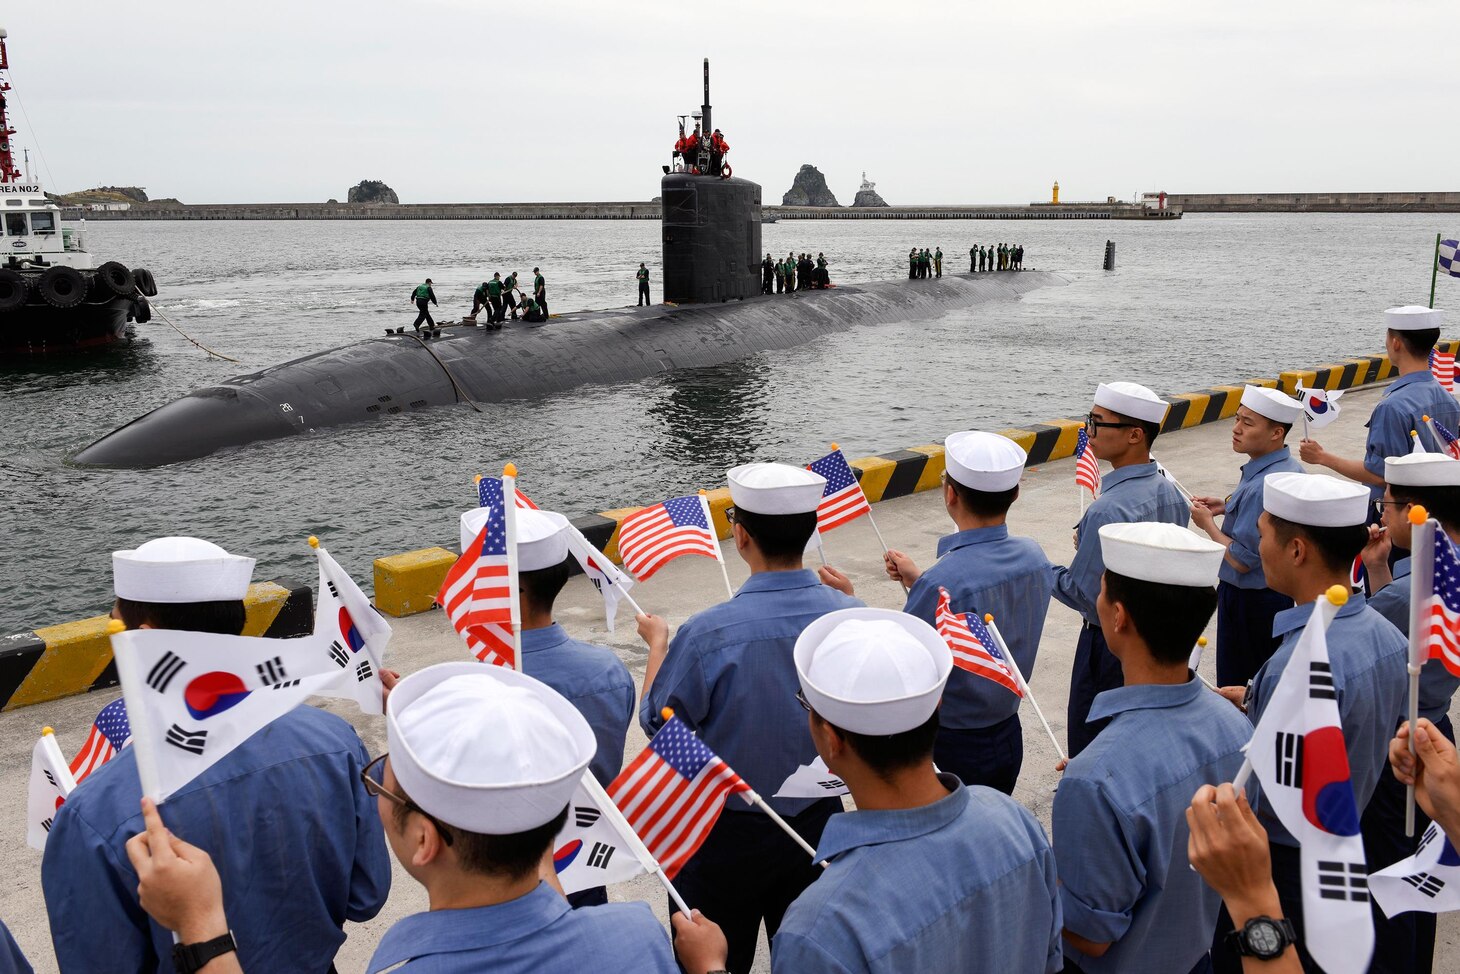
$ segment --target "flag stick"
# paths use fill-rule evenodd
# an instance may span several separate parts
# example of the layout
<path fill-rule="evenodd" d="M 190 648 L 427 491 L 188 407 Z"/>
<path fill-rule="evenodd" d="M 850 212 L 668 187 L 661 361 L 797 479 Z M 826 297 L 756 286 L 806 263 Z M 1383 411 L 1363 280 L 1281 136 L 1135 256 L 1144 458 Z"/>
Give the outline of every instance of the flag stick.
<path fill-rule="evenodd" d="M 1439 249 L 1441 238 L 1441 234 L 1437 232 L 1436 237 L 1434 254 L 1432 266 L 1432 277 L 1429 306 L 1432 310 L 1434 307 L 1434 301 L 1437 277 Z M 1411 796 L 1411 810 L 1413 808 Z"/>
<path fill-rule="evenodd" d="M 1068 757 L 1048 723 L 1014 657 L 994 622 L 992 615 L 985 615 L 984 619 L 988 630 L 998 644 L 999 649 L 1009 664 L 1015 678 L 1022 691 L 1025 698 L 1029 701 L 1061 759 L 1068 761 Z"/>
<path fill-rule="evenodd" d="M 1309 429 L 1306 405 L 1301 411 L 1301 415 L 1303 430 L 1303 434 L 1302 438 L 1305 440 L 1309 440 Z"/>
<path fill-rule="evenodd" d="M 629 848 L 630 853 L 653 875 L 662 883 L 671 899 L 687 918 L 692 912 L 658 862 L 650 852 L 616 805 L 589 770 L 585 770 L 581 783 L 598 806 L 603 815 Z"/>
<path fill-rule="evenodd" d="M 1314 611 L 1326 632 L 1341 605 L 1337 603 L 1326 592 L 1314 600 Z M 1246 754 L 1248 745 L 1244 745 L 1244 761 L 1235 775 L 1232 784 L 1235 792 L 1242 792 L 1251 776 L 1253 769 L 1250 756 Z M 1342 586 L 1333 586 L 1337 588 L 1342 590 Z"/>
<path fill-rule="evenodd" d="M 715 547 L 715 557 L 719 564 L 727 591 L 728 597 L 733 598 L 735 593 L 728 577 L 728 571 L 708 503 L 706 491 L 700 490 L 699 495 L 703 514 Z"/>
<path fill-rule="evenodd" d="M 1421 505 L 1414 505 L 1408 513 L 1413 524 L 1411 574 L 1408 672 L 1409 676 L 1408 725 L 1410 729 L 1409 748 L 1411 755 L 1415 754 L 1414 730 L 1417 723 L 1420 672 L 1428 654 L 1428 628 L 1425 622 L 1434 589 L 1434 558 L 1437 524 Z M 1413 784 L 1406 787 L 1405 835 L 1411 838 L 1415 832 L 1415 794 Z"/>
<path fill-rule="evenodd" d="M 879 542 L 884 552 L 884 557 L 888 553 L 889 549 L 885 541 L 882 536 L 869 507 L 867 514 L 870 523 Z M 907 584 L 904 580 L 899 582 L 905 594 L 909 589 Z"/>
<path fill-rule="evenodd" d="M 754 790 L 750 790 L 745 793 L 746 799 L 759 808 L 799 846 L 812 857 L 814 863 L 816 859 L 816 850 L 777 813 Z M 829 864 L 823 861 L 819 864 L 825 869 Z"/>
<path fill-rule="evenodd" d="M 519 672 L 523 672 L 520 607 L 516 593 L 518 588 L 518 566 L 515 480 L 517 469 L 514 464 L 509 463 L 503 468 L 502 485 L 509 584 L 513 595 L 510 599 L 510 625 L 514 648 L 514 668 Z"/>

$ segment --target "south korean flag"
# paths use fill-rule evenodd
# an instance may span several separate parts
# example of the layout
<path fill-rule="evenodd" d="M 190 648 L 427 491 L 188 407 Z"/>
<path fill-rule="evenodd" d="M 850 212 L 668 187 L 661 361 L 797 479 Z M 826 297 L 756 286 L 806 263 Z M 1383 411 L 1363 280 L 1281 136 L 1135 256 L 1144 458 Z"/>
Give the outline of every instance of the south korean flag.
<path fill-rule="evenodd" d="M 780 798 L 811 798 L 834 797 L 850 793 L 845 783 L 828 769 L 823 759 L 819 755 L 808 765 L 802 765 L 785 780 L 773 797 Z"/>
<path fill-rule="evenodd" d="M 565 826 L 554 841 L 554 864 L 558 880 L 567 894 L 626 881 L 650 870 L 635 854 L 635 843 L 627 840 L 620 830 L 629 828 L 620 813 L 590 773 L 586 771 L 573 797 Z"/>
<path fill-rule="evenodd" d="M 383 688 L 380 675 L 392 629 L 359 587 L 322 545 L 316 543 L 320 577 L 313 635 L 328 647 L 325 656 L 329 665 L 350 674 L 324 695 L 354 699 L 364 714 L 383 714 Z"/>
<path fill-rule="evenodd" d="M 27 804 L 27 844 L 36 850 L 43 851 L 56 813 L 75 787 L 76 783 L 62 754 L 50 728 L 46 728 L 34 749 Z"/>
<path fill-rule="evenodd" d="M 1324 631 L 1348 594 L 1337 586 L 1319 598 L 1254 731 L 1247 755 L 1261 784 L 1261 797 L 1300 844 L 1305 946 L 1322 969 L 1332 974 L 1360 974 L 1368 968 L 1374 937 L 1365 854 Z"/>
<path fill-rule="evenodd" d="M 327 644 L 318 635 L 285 640 L 169 630 L 143 629 L 112 633 L 111 642 L 131 726 L 134 751 L 144 794 L 160 802 L 224 757 L 238 745 L 312 695 L 331 693 L 342 680 L 356 678 L 351 671 L 328 665 Z"/>
<path fill-rule="evenodd" d="M 1411 911 L 1438 913 L 1460 909 L 1460 854 L 1436 824 L 1432 823 L 1423 835 L 1415 855 L 1392 865 L 1370 876 L 1370 886 L 1375 900 L 1388 917 Z"/>

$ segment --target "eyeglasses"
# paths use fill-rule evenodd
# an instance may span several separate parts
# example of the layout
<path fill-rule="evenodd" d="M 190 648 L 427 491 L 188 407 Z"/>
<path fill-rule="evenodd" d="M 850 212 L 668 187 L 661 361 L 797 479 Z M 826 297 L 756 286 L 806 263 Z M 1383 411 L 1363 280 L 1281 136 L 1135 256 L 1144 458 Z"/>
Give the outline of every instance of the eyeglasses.
<path fill-rule="evenodd" d="M 383 796 L 389 800 L 411 811 L 415 811 L 425 817 L 435 826 L 443 841 L 448 847 L 453 845 L 454 837 L 450 828 L 412 801 L 385 788 L 383 780 L 384 766 L 388 753 L 383 753 L 362 768 L 360 776 L 367 793 L 373 797 Z"/>
<path fill-rule="evenodd" d="M 1409 502 L 1393 501 L 1387 501 L 1381 499 L 1372 501 L 1373 508 L 1376 515 L 1382 518 L 1386 506 L 1404 507 L 1408 506 Z"/>
<path fill-rule="evenodd" d="M 1092 411 L 1085 418 L 1085 422 L 1087 426 L 1092 432 L 1098 434 L 1099 428 L 1137 428 L 1139 424 L 1131 422 L 1108 422 L 1097 420 Z"/>
<path fill-rule="evenodd" d="M 795 697 L 798 702 L 808 713 L 812 712 L 812 708 L 809 702 L 806 698 L 803 691 L 799 689 L 795 692 Z"/>
<path fill-rule="evenodd" d="M 737 517 L 737 511 L 735 507 L 732 506 L 725 509 L 725 516 L 728 524 L 735 524 Z"/>

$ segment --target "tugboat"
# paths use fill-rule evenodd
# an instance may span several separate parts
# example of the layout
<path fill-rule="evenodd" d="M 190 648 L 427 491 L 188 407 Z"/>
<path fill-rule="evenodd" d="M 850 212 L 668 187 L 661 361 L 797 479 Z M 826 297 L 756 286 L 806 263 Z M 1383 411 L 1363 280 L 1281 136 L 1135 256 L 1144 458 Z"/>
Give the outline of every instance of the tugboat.
<path fill-rule="evenodd" d="M 25 178 L 17 165 L 11 140 L 16 130 L 10 125 L 5 94 L 11 90 L 8 78 L 7 32 L 0 28 L 0 232 L 0 358 L 101 348 L 133 338 L 132 322 L 146 323 L 152 315 L 147 299 L 157 294 L 154 276 L 143 268 L 131 269 L 114 260 L 97 265 L 87 249 L 85 226 L 62 223 L 60 207 L 46 197 L 38 180 Z"/>

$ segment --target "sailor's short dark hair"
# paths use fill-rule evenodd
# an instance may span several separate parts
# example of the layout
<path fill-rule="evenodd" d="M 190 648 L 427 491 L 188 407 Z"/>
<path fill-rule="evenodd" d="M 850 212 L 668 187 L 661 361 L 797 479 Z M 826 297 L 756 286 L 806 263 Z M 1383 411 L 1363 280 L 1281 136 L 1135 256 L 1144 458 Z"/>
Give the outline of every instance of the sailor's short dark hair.
<path fill-rule="evenodd" d="M 1136 631 L 1158 662 L 1172 664 L 1187 660 L 1194 645 L 1215 611 L 1217 600 L 1215 587 L 1178 585 L 1153 582 L 1124 575 L 1106 569 L 1104 574 L 1105 594 L 1108 602 L 1122 604 L 1130 616 Z"/>
<path fill-rule="evenodd" d="M 235 635 L 241 635 L 246 621 L 246 610 L 243 600 L 231 600 L 179 603 L 161 603 L 137 601 L 118 597 L 115 601 L 116 616 L 130 629 L 137 629 L 147 624 L 156 629 Z"/>

